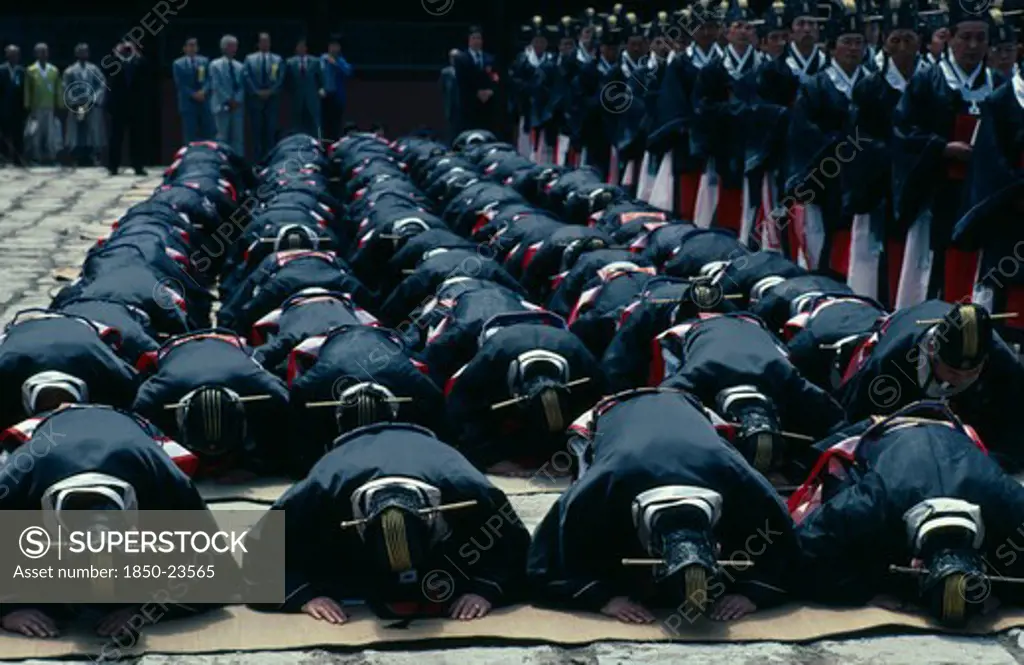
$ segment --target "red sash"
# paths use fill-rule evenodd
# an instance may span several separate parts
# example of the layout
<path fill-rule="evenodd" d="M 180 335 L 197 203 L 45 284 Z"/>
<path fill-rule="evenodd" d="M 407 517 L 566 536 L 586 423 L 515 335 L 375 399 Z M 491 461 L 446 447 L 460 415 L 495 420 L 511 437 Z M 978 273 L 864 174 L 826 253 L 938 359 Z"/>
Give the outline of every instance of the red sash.
<path fill-rule="evenodd" d="M 841 229 L 833 232 L 829 258 L 829 267 L 836 272 L 847 277 L 849 272 L 850 257 L 851 229 Z"/>
<path fill-rule="evenodd" d="M 692 173 L 684 173 L 677 176 L 676 181 L 676 195 L 677 216 L 681 219 L 689 221 L 693 219 L 699 187 L 701 172 L 696 171 Z"/>
<path fill-rule="evenodd" d="M 970 144 L 979 119 L 978 116 L 962 113 L 956 116 L 951 142 L 961 142 Z M 967 175 L 967 163 L 956 160 L 950 160 L 947 166 L 947 177 L 952 180 L 963 181 Z"/>
<path fill-rule="evenodd" d="M 742 229 L 743 215 L 743 189 L 719 187 L 719 191 L 715 219 L 715 227 L 730 229 L 739 235 Z"/>
<path fill-rule="evenodd" d="M 1024 286 L 1014 285 L 1008 285 L 1005 290 L 1005 312 L 1016 312 L 1020 313 L 1024 312 Z M 1005 326 L 1020 330 L 1024 330 L 1024 315 L 1005 320 Z"/>

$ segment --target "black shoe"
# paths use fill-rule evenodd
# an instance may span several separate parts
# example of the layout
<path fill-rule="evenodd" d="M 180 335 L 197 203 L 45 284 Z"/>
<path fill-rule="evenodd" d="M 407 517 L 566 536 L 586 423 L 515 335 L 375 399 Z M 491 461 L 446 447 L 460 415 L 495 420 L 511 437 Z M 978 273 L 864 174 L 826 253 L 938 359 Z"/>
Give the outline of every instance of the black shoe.
<path fill-rule="evenodd" d="M 108 174 L 113 177 L 119 175 L 119 169 L 108 169 Z"/>
<path fill-rule="evenodd" d="M 136 176 L 140 176 L 143 177 L 148 176 L 148 172 L 144 169 L 142 168 L 138 168 L 134 171 Z"/>

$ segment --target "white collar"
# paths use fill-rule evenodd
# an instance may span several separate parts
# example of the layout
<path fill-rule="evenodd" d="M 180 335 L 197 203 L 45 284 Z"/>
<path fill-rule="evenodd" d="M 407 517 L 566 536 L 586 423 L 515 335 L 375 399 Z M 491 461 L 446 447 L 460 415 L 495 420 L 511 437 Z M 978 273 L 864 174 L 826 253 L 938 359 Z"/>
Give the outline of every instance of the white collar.
<path fill-rule="evenodd" d="M 738 54 L 732 44 L 728 44 L 725 50 L 727 56 L 724 60 L 726 69 L 733 78 L 737 79 L 743 76 L 746 72 L 748 63 L 753 59 L 756 65 L 757 59 L 755 54 L 756 50 L 753 45 L 749 45 L 742 57 Z"/>
<path fill-rule="evenodd" d="M 864 70 L 862 66 L 858 65 L 852 76 L 848 76 L 834 61 L 825 71 L 838 91 L 845 95 L 848 99 L 852 99 L 853 90 L 861 75 Z"/>
<path fill-rule="evenodd" d="M 908 83 L 906 78 L 902 74 L 896 66 L 892 63 L 891 59 L 884 59 L 885 66 L 884 73 L 884 77 L 888 84 L 895 90 L 901 92 L 905 91 Z M 920 60 L 917 64 L 920 65 Z"/>
<path fill-rule="evenodd" d="M 698 45 L 694 43 L 687 48 L 687 54 L 690 58 L 693 65 L 699 69 L 704 67 L 716 56 L 722 56 L 723 54 L 721 47 L 717 43 L 713 43 L 706 54 Z"/>
<path fill-rule="evenodd" d="M 534 67 L 538 67 L 541 62 L 541 58 L 537 56 L 537 55 L 532 46 L 527 46 L 524 51 L 525 54 L 530 65 Z"/>
<path fill-rule="evenodd" d="M 1019 70 L 1012 80 L 1013 89 L 1016 100 L 1023 110 L 1024 108 L 1024 76 Z"/>
<path fill-rule="evenodd" d="M 809 56 L 805 59 L 800 53 L 796 46 L 791 43 L 787 46 L 789 54 L 786 58 L 786 62 L 794 72 L 799 75 L 802 82 L 809 77 L 808 70 L 812 64 L 818 63 L 820 66 L 823 55 L 815 44 Z"/>
<path fill-rule="evenodd" d="M 941 60 L 938 65 L 942 71 L 948 86 L 953 90 L 959 91 L 964 101 L 970 102 L 971 106 L 970 111 L 971 115 L 977 115 L 979 112 L 977 103 L 987 98 L 992 91 L 993 84 L 991 71 L 981 62 L 969 76 L 955 61 L 951 55 Z M 985 84 L 975 89 L 974 85 L 980 75 L 985 75 Z"/>

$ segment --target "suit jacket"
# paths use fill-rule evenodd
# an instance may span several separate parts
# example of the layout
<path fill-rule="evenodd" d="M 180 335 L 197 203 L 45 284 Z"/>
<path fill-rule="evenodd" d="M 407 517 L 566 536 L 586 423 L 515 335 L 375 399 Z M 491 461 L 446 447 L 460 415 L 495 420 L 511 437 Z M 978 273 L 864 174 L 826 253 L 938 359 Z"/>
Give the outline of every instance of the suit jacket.
<path fill-rule="evenodd" d="M 107 106 L 108 110 L 113 113 L 137 109 L 139 99 L 147 98 L 147 88 L 149 83 L 147 62 L 143 57 L 136 55 L 123 61 L 118 57 L 111 61 L 110 68 L 113 70 L 107 80 L 108 87 Z"/>
<path fill-rule="evenodd" d="M 266 54 L 266 62 L 264 66 L 262 53 L 258 52 L 246 56 L 243 67 L 246 91 L 254 97 L 258 90 L 270 89 L 272 97 L 266 101 L 271 101 L 279 92 L 285 78 L 284 61 L 280 55 L 273 53 Z"/>
<path fill-rule="evenodd" d="M 309 55 L 305 56 L 305 73 L 302 69 L 302 57 L 296 55 L 288 59 L 287 63 L 285 84 L 289 95 L 295 100 L 305 105 L 314 106 L 319 105 L 319 90 L 324 88 L 323 72 L 318 57 Z"/>
<path fill-rule="evenodd" d="M 225 105 L 232 100 L 238 103 L 240 108 L 244 106 L 245 96 L 245 85 L 242 64 L 234 59 L 229 60 L 226 56 L 214 60 L 210 66 L 210 94 L 209 101 L 211 113 L 225 112 Z"/>
<path fill-rule="evenodd" d="M 495 59 L 491 54 L 482 53 L 482 66 L 478 65 L 468 51 L 462 51 L 456 58 L 454 63 L 463 120 L 471 124 L 488 110 L 496 105 L 496 101 L 493 97 L 487 104 L 482 104 L 477 97 L 477 93 L 481 90 L 497 90 L 497 74 L 495 68 Z"/>
<path fill-rule="evenodd" d="M 194 67 L 187 56 L 183 56 L 174 61 L 172 68 L 172 72 L 177 92 L 178 108 L 180 113 L 199 113 L 205 104 L 192 99 L 191 95 L 201 89 L 209 96 L 209 59 L 204 56 L 196 55 L 194 59 Z"/>
<path fill-rule="evenodd" d="M 347 98 L 346 91 L 346 81 L 353 75 L 353 68 L 340 53 L 333 64 L 328 61 L 328 53 L 320 57 L 324 80 L 324 88 L 328 95 L 335 99 L 344 108 Z"/>
<path fill-rule="evenodd" d="M 63 108 L 63 92 L 60 71 L 55 65 L 48 64 L 45 74 L 37 61 L 26 70 L 26 76 L 24 92 L 24 98 L 25 108 L 29 110 L 52 109 Z"/>
<path fill-rule="evenodd" d="M 9 63 L 3 63 L 0 67 L 0 120 L 10 120 L 21 116 L 24 102 L 25 68 L 19 64 L 13 66 Z"/>

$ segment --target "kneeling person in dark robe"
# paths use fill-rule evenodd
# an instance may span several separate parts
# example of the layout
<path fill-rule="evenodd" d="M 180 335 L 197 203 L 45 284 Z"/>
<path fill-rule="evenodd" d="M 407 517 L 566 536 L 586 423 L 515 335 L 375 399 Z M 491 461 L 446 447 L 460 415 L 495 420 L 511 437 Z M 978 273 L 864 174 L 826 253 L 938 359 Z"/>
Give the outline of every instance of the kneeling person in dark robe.
<path fill-rule="evenodd" d="M 533 538 L 527 572 L 538 598 L 554 606 L 606 614 L 628 623 L 653 623 L 652 608 L 676 609 L 665 625 L 679 627 L 684 617 L 697 617 L 709 608 L 712 619 L 729 621 L 782 602 L 787 598 L 789 567 L 798 555 L 790 517 L 771 484 L 718 434 L 702 404 L 684 391 L 650 388 L 616 394 L 604 400 L 571 427 L 578 440 L 570 443 L 586 467 L 579 479 L 553 505 Z M 719 558 L 726 554 L 738 568 L 730 570 Z"/>
<path fill-rule="evenodd" d="M 998 588 L 1005 575 L 1021 577 L 1017 558 L 1006 544 L 1024 521 L 1024 489 L 990 457 L 976 434 L 939 403 L 920 403 L 864 426 L 851 426 L 850 435 L 825 450 L 806 483 L 789 499 L 803 555 L 801 576 L 811 597 L 822 602 L 861 605 L 883 591 L 920 603 L 946 624 L 958 626 L 980 612 L 993 586 L 1000 599 L 1020 603 L 1018 585 Z"/>
<path fill-rule="evenodd" d="M 148 423 L 135 415 L 104 406 L 70 405 L 3 433 L 6 438 L 20 439 L 33 456 L 30 467 L 17 463 L 17 449 L 7 464 L 0 466 L 0 482 L 5 490 L 0 497 L 0 512 L 40 510 L 52 515 L 62 524 L 74 517 L 75 511 L 111 510 L 127 516 L 132 511 L 195 511 L 200 530 L 217 531 L 216 522 L 199 494 L 182 468 L 189 460 L 181 459 L 173 443 L 164 438 Z M 96 633 L 110 637 L 123 630 L 135 630 L 131 621 L 146 605 L 102 604 L 54 604 L 20 603 L 18 599 L 7 597 L 0 609 L 0 624 L 6 630 L 31 637 L 57 637 L 63 622 L 82 617 L 96 619 Z M 189 605 L 152 600 L 162 606 L 161 621 L 194 615 L 219 607 L 213 604 Z M 217 583 L 230 584 L 239 581 L 237 565 L 228 553 L 215 559 Z M 154 613 L 144 615 L 152 622 Z"/>
<path fill-rule="evenodd" d="M 347 599 L 362 599 L 381 617 L 426 617 L 447 615 L 462 620 L 481 618 L 493 608 L 513 601 L 520 587 L 530 537 L 505 496 L 463 457 L 424 428 L 412 424 L 381 423 L 351 431 L 336 440 L 336 448 L 319 460 L 307 477 L 278 500 L 271 510 L 284 510 L 288 526 L 286 544 L 286 602 L 276 606 L 260 605 L 256 609 L 283 612 L 303 612 L 317 619 L 339 624 L 349 619 L 343 605 Z M 261 549 L 258 526 L 247 539 L 243 569 L 260 570 L 265 550 Z M 429 580 L 440 573 L 455 586 L 449 593 L 433 595 Z M 457 564 L 459 572 L 447 572 Z"/>

